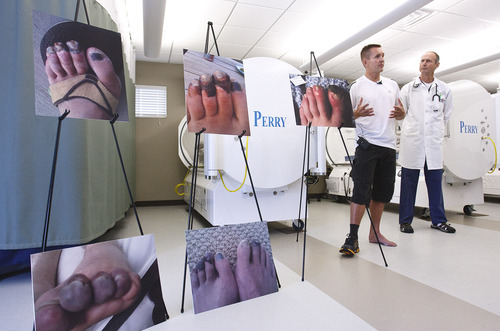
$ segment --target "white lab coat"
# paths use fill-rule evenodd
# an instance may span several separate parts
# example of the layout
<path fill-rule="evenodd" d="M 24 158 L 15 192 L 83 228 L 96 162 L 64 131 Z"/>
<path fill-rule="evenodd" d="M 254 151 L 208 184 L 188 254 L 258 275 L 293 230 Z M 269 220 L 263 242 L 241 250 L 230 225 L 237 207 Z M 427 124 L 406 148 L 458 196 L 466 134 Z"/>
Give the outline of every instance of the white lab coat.
<path fill-rule="evenodd" d="M 411 169 L 423 169 L 425 161 L 429 170 L 443 169 L 443 141 L 446 130 L 446 125 L 451 115 L 453 106 L 451 92 L 448 86 L 443 82 L 435 78 L 432 84 L 424 84 L 418 76 L 417 78 L 405 85 L 401 90 L 400 97 L 405 110 L 407 114 L 402 122 L 399 157 L 399 162 L 403 167 Z"/>

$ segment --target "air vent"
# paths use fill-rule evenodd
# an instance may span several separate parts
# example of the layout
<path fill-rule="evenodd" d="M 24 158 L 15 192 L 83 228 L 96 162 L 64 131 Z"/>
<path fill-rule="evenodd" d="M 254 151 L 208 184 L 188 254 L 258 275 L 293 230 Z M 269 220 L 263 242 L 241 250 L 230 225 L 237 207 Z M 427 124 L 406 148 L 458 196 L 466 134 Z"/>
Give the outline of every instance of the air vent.
<path fill-rule="evenodd" d="M 435 15 L 438 12 L 425 9 L 420 9 L 410 14 L 392 25 L 391 28 L 393 28 L 401 30 L 407 30 L 412 27 L 418 24 Z"/>

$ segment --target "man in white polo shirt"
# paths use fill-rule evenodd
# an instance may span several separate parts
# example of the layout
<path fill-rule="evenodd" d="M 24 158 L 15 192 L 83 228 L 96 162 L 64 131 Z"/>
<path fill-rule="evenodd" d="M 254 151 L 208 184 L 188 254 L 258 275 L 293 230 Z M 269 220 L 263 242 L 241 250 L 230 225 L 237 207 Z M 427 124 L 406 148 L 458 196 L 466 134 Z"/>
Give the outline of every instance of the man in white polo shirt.
<path fill-rule="evenodd" d="M 374 227 L 370 227 L 369 242 L 390 246 L 396 246 L 396 243 L 389 240 L 382 235 L 379 228 L 382 214 L 386 203 L 391 201 L 394 189 L 396 161 L 396 139 L 395 130 L 396 120 L 402 120 L 405 116 L 405 112 L 399 100 L 399 87 L 395 81 L 381 76 L 384 66 L 384 53 L 381 46 L 377 44 L 371 44 L 364 47 L 361 52 L 361 60 L 365 70 L 365 74 L 353 83 L 350 90 L 351 101 L 353 106 L 358 142 L 353 163 L 352 175 L 354 186 L 350 210 L 350 231 L 340 252 L 347 256 L 352 256 L 359 251 L 358 238 L 358 229 L 366 207 L 368 205 Z"/>

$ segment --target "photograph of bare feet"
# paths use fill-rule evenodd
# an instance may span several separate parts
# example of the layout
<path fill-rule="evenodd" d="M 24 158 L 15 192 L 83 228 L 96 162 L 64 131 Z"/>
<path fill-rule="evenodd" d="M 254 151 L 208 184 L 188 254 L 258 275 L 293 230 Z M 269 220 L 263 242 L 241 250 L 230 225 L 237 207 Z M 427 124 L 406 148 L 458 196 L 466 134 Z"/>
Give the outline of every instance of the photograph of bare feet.
<path fill-rule="evenodd" d="M 354 123 L 353 112 L 349 94 L 347 81 L 332 78 L 308 76 L 304 75 L 294 75 L 290 74 L 290 83 L 297 125 L 307 125 L 327 127 L 354 127 Z"/>
<path fill-rule="evenodd" d="M 153 235 L 144 236 L 99 243 L 35 254 L 31 258 L 33 295 L 34 299 L 35 325 L 37 331 L 54 330 L 101 330 L 105 325 L 110 330 L 117 330 L 123 324 L 136 329 L 146 328 L 166 320 L 166 309 L 163 302 L 159 279 Z M 164 318 L 158 318 L 158 309 L 162 312 Z M 122 318 L 112 318 L 120 314 Z M 125 321 L 117 324 L 116 320 Z"/>
<path fill-rule="evenodd" d="M 60 116 L 68 109 L 68 117 L 78 118 L 110 120 L 118 113 L 118 120 L 124 121 L 128 120 L 128 111 L 126 102 L 121 41 L 120 34 L 114 32 L 78 22 L 62 20 L 39 12 L 33 12 L 34 29 L 35 92 L 37 100 L 36 111 L 37 115 Z"/>
<path fill-rule="evenodd" d="M 250 135 L 250 128 L 244 77 L 243 62 L 219 56 L 207 55 L 201 53 L 185 50 L 184 57 L 184 75 L 186 94 L 186 107 L 188 128 L 189 132 L 199 132 L 205 127 L 207 133 L 211 133 L 235 135 Z"/>
<path fill-rule="evenodd" d="M 194 309 L 195 313 L 199 313 L 276 292 L 278 291 L 277 278 L 272 255 L 266 221 L 251 223 L 186 231 L 187 250 Z"/>

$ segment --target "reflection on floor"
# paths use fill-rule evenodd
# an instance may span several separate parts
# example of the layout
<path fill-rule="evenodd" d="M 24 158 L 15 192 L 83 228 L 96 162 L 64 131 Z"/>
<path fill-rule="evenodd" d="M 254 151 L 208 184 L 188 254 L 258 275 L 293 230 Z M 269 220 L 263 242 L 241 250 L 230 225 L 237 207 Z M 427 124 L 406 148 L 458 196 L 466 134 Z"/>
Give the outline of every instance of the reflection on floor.
<path fill-rule="evenodd" d="M 366 214 L 360 228 L 360 251 L 354 258 L 346 258 L 337 253 L 348 231 L 349 205 L 326 200 L 312 201 L 308 206 L 306 249 L 304 274 L 305 280 L 301 280 L 303 268 L 304 237 L 291 230 L 291 221 L 269 223 L 270 238 L 281 289 L 277 293 L 199 314 L 194 315 L 188 278 L 183 313 L 181 313 L 183 275 L 185 252 L 185 237 L 188 215 L 186 206 L 139 207 L 138 212 L 144 233 L 154 233 L 164 296 L 170 318 L 167 322 L 154 327 L 149 330 L 193 330 L 201 328 L 205 330 L 256 330 L 260 329 L 299 330 L 500 330 L 500 325 L 500 218 L 500 204 L 493 202 L 475 206 L 477 212 L 469 216 L 463 214 L 461 206 L 446 211 L 448 219 L 457 230 L 457 234 L 447 234 L 430 228 L 430 222 L 417 218 L 413 221 L 414 234 L 400 233 L 398 223 L 398 205 L 388 205 L 382 219 L 382 233 L 399 245 L 395 248 L 381 247 L 389 266 L 385 267 L 379 246 L 368 242 L 369 221 Z M 32 328 L 32 304 L 30 274 L 24 273 L 0 281 L 0 318 L 3 330 L 27 330 Z M 128 215 L 100 239 L 105 240 L 139 235 L 135 217 L 131 210 Z M 195 217 L 194 229 L 209 226 L 203 219 Z"/>

